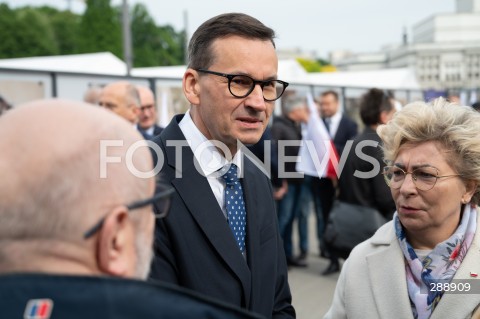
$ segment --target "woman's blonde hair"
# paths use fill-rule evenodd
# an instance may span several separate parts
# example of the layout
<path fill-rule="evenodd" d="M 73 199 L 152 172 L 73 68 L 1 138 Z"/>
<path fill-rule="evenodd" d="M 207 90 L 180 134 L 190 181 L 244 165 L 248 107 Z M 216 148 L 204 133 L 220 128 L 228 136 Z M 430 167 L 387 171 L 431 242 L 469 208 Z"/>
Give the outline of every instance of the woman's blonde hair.
<path fill-rule="evenodd" d="M 377 131 L 383 142 L 384 157 L 387 162 L 393 162 L 397 156 L 401 146 L 407 143 L 418 144 L 429 141 L 437 142 L 447 151 L 446 160 L 462 177 L 464 181 L 471 180 L 480 185 L 480 114 L 469 107 L 452 104 L 441 97 L 429 103 L 421 102 L 414 102 L 407 105 L 400 111 L 396 113 L 389 123 L 379 126 Z M 480 201 L 480 191 L 477 185 L 477 189 L 471 201 L 477 205 Z"/>

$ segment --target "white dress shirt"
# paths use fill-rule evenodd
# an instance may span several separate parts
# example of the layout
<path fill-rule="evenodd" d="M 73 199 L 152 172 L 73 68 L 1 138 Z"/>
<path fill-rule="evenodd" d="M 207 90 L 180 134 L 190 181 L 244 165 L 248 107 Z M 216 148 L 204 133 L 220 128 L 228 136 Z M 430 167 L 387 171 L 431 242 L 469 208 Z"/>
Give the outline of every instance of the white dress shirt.
<path fill-rule="evenodd" d="M 191 117 L 188 110 L 179 124 L 181 130 L 185 137 L 188 144 L 192 150 L 201 170 L 199 173 L 205 176 L 220 207 L 224 214 L 225 218 L 227 218 L 227 213 L 224 201 L 225 182 L 218 171 L 223 167 L 229 163 L 210 140 L 209 141 L 196 126 Z M 238 175 L 242 177 L 242 155 L 241 150 L 238 150 L 231 162 L 238 166 Z"/>
<path fill-rule="evenodd" d="M 338 112 L 333 115 L 333 116 L 328 119 L 330 119 L 330 123 L 329 132 L 332 139 L 334 138 L 337 132 L 342 116 L 342 112 L 338 111 Z"/>
<path fill-rule="evenodd" d="M 153 124 L 151 127 L 145 130 L 142 129 L 144 132 L 152 136 L 154 136 L 154 130 L 155 128 Z M 135 124 L 134 126 L 135 130 L 139 130 L 139 128 L 138 124 Z"/>

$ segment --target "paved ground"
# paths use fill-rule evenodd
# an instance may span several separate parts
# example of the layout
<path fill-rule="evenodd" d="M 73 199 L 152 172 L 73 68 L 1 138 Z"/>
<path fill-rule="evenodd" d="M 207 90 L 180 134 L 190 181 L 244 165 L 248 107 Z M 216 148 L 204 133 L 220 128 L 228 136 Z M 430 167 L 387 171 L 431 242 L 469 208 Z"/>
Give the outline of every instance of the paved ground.
<path fill-rule="evenodd" d="M 332 300 L 336 283 L 339 273 L 326 276 L 319 275 L 328 265 L 328 260 L 319 257 L 318 244 L 316 237 L 315 223 L 315 219 L 312 212 L 309 219 L 309 242 L 311 249 L 308 259 L 308 268 L 292 268 L 289 272 L 289 281 L 292 292 L 293 300 L 293 304 L 297 312 L 297 318 L 302 319 L 315 319 L 322 318 L 329 308 Z M 297 235 L 294 231 L 294 241 Z"/>
<path fill-rule="evenodd" d="M 320 275 L 321 270 L 327 267 L 328 263 L 325 259 L 321 259 L 312 254 L 309 259 L 309 266 L 306 268 L 296 268 L 289 271 L 289 281 L 292 292 L 293 300 L 293 304 L 297 312 L 297 318 L 302 319 L 306 319 L 323 318 L 323 316 L 329 308 L 332 300 L 338 274 L 331 275 L 325 277 Z"/>

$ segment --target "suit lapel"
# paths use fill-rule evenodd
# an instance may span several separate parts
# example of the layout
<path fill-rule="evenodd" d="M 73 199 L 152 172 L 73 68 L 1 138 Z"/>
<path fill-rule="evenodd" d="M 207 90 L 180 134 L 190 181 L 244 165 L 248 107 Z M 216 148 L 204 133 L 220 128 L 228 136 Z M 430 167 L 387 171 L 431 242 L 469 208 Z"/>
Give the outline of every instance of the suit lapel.
<path fill-rule="evenodd" d="M 334 143 L 343 143 L 344 141 L 343 135 L 345 134 L 343 133 L 344 127 L 344 116 L 342 115 L 341 119 L 338 125 L 337 130 L 335 134 L 332 139 Z"/>
<path fill-rule="evenodd" d="M 477 212 L 477 230 L 471 245 L 460 267 L 455 274 L 454 279 L 458 283 L 464 282 L 462 283 L 471 282 L 472 294 L 460 293 L 456 294 L 450 293 L 445 293 L 442 297 L 436 308 L 432 314 L 431 319 L 452 318 L 470 318 L 473 311 L 480 303 L 479 289 L 480 285 L 480 278 L 475 278 L 470 276 L 471 271 L 472 272 L 480 275 L 480 242 L 479 221 L 480 214 Z"/>
<path fill-rule="evenodd" d="M 227 221 L 214 195 L 206 178 L 202 174 L 198 172 L 194 164 L 194 158 L 192 150 L 188 147 L 182 147 L 182 167 L 176 167 L 175 147 L 165 147 L 166 159 L 168 165 L 174 168 L 175 172 L 181 173 L 183 177 L 173 179 L 172 184 L 185 204 L 188 210 L 196 221 L 198 225 L 223 260 L 231 269 L 241 281 L 248 307 L 251 290 L 251 273 L 244 258 L 238 249 L 238 246 L 232 234 Z M 174 123 L 165 129 L 165 135 L 162 135 L 163 145 L 166 145 L 166 140 L 186 140 L 177 124 L 181 118 L 173 118 Z"/>
<path fill-rule="evenodd" d="M 256 271 L 257 265 L 256 257 L 260 255 L 260 232 L 257 213 L 256 215 L 256 210 L 258 206 L 256 194 L 256 183 L 252 182 L 256 179 L 255 173 L 253 170 L 254 165 L 250 161 L 248 158 L 244 157 L 244 177 L 242 180 L 242 185 L 244 192 L 244 197 L 247 215 L 247 260 L 252 276 L 256 274 L 260 274 L 260 272 Z M 261 278 L 253 278 L 253 282 L 258 283 L 262 282 Z M 259 291 L 255 288 L 254 286 L 254 291 Z M 248 183 L 244 182 L 245 180 L 249 181 Z"/>
<path fill-rule="evenodd" d="M 367 265 L 372 286 L 373 293 L 380 318 L 391 318 L 393 313 L 397 319 L 406 318 L 413 319 L 411 308 L 408 295 L 404 262 L 404 258 L 400 248 L 394 249 L 388 246 L 397 244 L 393 233 L 389 233 L 387 238 L 384 239 L 382 245 L 385 245 L 385 248 L 367 256 Z"/>

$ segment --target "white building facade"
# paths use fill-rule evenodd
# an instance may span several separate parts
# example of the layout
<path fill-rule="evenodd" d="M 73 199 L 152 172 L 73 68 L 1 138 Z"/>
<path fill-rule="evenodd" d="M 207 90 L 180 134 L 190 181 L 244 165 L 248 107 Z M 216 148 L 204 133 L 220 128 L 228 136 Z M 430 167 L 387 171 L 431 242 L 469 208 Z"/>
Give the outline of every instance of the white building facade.
<path fill-rule="evenodd" d="M 360 70 L 386 68 L 399 68 L 408 67 L 414 69 L 418 81 L 423 89 L 450 90 L 472 90 L 480 88 L 480 0 L 456 0 L 456 13 L 436 14 L 414 25 L 412 42 L 399 45 L 395 47 L 385 48 L 382 52 L 365 54 L 358 54 L 332 62 L 341 70 Z"/>

